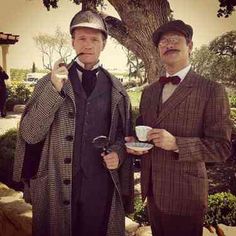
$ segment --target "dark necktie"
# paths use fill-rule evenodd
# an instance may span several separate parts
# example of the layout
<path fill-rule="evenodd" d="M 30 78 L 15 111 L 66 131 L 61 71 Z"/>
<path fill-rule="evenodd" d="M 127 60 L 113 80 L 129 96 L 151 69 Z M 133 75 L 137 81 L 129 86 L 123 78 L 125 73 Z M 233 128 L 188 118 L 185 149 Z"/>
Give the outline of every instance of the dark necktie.
<path fill-rule="evenodd" d="M 168 84 L 166 83 L 171 83 L 175 85 L 179 84 L 181 80 L 179 76 L 171 76 L 167 77 L 164 76 L 160 77 L 159 82 L 160 83 L 163 85 Z"/>
<path fill-rule="evenodd" d="M 87 70 L 82 67 L 77 63 L 75 63 L 77 69 L 82 72 L 82 85 L 86 94 L 88 98 L 94 89 L 96 84 L 97 77 L 96 76 L 97 71 L 98 73 L 99 67 L 93 70 Z"/>

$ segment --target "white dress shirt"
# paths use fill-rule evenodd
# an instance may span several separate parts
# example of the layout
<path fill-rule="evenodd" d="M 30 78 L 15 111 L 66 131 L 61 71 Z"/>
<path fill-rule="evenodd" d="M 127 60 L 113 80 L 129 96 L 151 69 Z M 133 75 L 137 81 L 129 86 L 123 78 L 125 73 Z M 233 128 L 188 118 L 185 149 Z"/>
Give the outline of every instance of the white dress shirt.
<path fill-rule="evenodd" d="M 163 89 L 162 96 L 162 103 L 163 103 L 172 95 L 174 91 L 177 87 L 180 84 L 175 85 L 171 83 L 167 83 L 167 85 L 166 83 Z M 191 65 L 189 65 L 183 69 L 172 75 L 169 75 L 167 72 L 166 75 L 167 77 L 172 76 L 179 76 L 181 80 L 180 83 L 181 83 L 189 71 L 191 67 Z"/>
<path fill-rule="evenodd" d="M 81 67 L 85 69 L 85 67 L 84 63 L 82 63 L 77 57 L 76 61 Z M 80 81 L 82 81 L 82 72 L 81 71 L 77 69 L 77 71 Z M 95 64 L 91 70 L 93 70 L 99 67 L 100 66 L 100 62 L 98 60 L 97 64 Z"/>

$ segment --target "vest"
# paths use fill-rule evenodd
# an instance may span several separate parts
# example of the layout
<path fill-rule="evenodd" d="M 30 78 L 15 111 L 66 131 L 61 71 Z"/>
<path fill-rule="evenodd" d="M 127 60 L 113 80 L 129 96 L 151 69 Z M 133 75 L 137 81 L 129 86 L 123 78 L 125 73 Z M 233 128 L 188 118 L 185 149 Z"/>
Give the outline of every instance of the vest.
<path fill-rule="evenodd" d="M 102 135 L 108 136 L 109 134 L 111 119 L 111 90 L 112 86 L 110 80 L 102 70 L 98 71 L 96 85 L 93 91 L 87 99 L 87 97 L 84 91 L 75 66 L 72 67 L 69 73 L 69 77 L 72 84 L 73 89 L 75 98 L 76 110 L 76 127 L 74 143 L 73 164 L 73 176 L 77 176 L 78 172 L 82 171 L 84 176 L 89 177 L 93 176 L 97 174 L 104 174 L 104 167 L 101 155 L 101 150 L 95 148 L 92 142 L 95 137 Z"/>

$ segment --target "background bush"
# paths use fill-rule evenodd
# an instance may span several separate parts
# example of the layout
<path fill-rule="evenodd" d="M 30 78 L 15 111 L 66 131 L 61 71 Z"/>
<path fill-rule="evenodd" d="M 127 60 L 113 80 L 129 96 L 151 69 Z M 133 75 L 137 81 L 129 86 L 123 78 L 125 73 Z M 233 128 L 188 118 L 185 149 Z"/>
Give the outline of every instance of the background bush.
<path fill-rule="evenodd" d="M 236 196 L 230 193 L 224 192 L 220 193 L 217 193 L 213 195 L 209 195 L 208 200 L 208 209 L 207 213 L 205 217 L 205 224 L 208 225 L 213 225 L 213 226 L 221 223 L 227 225 L 232 226 L 236 226 Z"/>
<path fill-rule="evenodd" d="M 224 224 L 230 226 L 236 226 L 236 196 L 230 193 L 226 192 L 221 192 L 223 193 L 218 193 L 211 195 L 208 196 L 208 208 L 207 212 L 205 216 L 205 221 L 204 225 L 207 226 L 211 225 L 215 226 L 218 224 Z M 142 203 L 141 198 L 140 196 L 136 196 L 135 201 L 135 212 L 129 217 L 141 225 L 148 225 L 149 223 L 148 217 L 147 208 L 145 203 Z"/>
<path fill-rule="evenodd" d="M 10 187 L 15 189 L 17 190 L 22 189 L 22 184 L 17 183 L 12 181 L 13 165 L 15 152 L 17 136 L 17 130 L 15 129 L 10 129 L 4 134 L 0 136 L 0 181 L 4 183 Z"/>
<path fill-rule="evenodd" d="M 16 81 L 12 81 L 10 86 L 8 86 L 8 96 L 6 104 L 6 108 L 8 111 L 12 111 L 15 104 L 25 104 L 26 102 L 30 97 L 32 93 L 33 89 L 33 88 L 28 85 L 27 85 L 22 82 Z"/>
<path fill-rule="evenodd" d="M 236 108 L 236 96 L 230 95 L 229 98 L 229 100 L 231 108 Z"/>
<path fill-rule="evenodd" d="M 135 197 L 134 204 L 134 210 L 135 210 L 133 214 L 129 215 L 130 218 L 141 225 L 141 226 L 148 225 L 149 225 L 149 222 L 147 208 L 146 204 L 142 202 L 140 194 Z"/>

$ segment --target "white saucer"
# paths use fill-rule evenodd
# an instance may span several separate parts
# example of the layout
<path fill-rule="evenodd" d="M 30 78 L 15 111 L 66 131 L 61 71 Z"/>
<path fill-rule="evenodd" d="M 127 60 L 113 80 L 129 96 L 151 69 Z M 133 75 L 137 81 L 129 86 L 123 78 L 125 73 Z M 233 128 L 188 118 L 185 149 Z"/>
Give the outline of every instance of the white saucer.
<path fill-rule="evenodd" d="M 127 142 L 129 143 L 125 143 L 126 147 L 132 150 L 137 151 L 145 151 L 150 150 L 153 146 L 153 144 L 146 143 L 136 142 Z"/>

